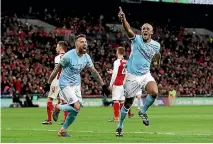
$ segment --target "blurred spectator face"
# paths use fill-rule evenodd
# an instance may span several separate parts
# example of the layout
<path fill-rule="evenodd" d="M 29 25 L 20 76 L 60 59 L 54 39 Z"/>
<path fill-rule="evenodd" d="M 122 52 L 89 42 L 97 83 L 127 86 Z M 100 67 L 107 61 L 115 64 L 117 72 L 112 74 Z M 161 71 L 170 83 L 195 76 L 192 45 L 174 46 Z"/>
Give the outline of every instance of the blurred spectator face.
<path fill-rule="evenodd" d="M 153 28 L 149 23 L 148 25 L 147 23 L 143 25 L 141 29 L 141 33 L 143 40 L 147 41 L 147 40 L 151 39 L 151 37 L 153 33 Z"/>
<path fill-rule="evenodd" d="M 76 41 L 76 47 L 79 51 L 79 53 L 84 54 L 86 53 L 88 44 L 87 45 L 87 41 L 85 37 L 79 37 Z"/>

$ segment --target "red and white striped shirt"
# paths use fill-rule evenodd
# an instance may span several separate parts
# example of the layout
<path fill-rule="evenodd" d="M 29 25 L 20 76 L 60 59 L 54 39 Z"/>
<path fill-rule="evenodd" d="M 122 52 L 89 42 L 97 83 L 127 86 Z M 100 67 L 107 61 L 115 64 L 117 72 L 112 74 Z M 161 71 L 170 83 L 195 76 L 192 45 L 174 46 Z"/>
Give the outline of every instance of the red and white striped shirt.
<path fill-rule="evenodd" d="M 111 80 L 110 85 L 110 86 L 114 85 L 116 86 L 120 86 L 124 84 L 124 80 L 126 75 L 125 66 L 127 62 L 125 59 L 118 59 L 114 62 L 113 67 L 113 71 Z"/>

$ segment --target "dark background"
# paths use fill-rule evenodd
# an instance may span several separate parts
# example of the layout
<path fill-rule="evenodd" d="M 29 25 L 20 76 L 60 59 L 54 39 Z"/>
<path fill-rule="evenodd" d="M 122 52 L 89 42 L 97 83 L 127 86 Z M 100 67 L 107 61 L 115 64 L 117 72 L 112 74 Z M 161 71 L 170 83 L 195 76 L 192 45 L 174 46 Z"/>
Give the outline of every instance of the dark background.
<path fill-rule="evenodd" d="M 140 4 L 133 4 L 121 3 L 120 0 L 68 0 L 53 1 L 47 0 L 34 0 L 26 1 L 2 0 L 2 12 L 7 14 L 15 12 L 19 15 L 24 12 L 27 12 L 31 5 L 34 11 L 42 11 L 46 8 L 49 10 L 53 9 L 57 9 L 57 14 L 67 15 L 72 16 L 81 16 L 86 15 L 89 13 L 94 16 L 98 16 L 103 13 L 106 21 L 111 22 L 113 15 L 117 20 L 118 8 L 121 5 L 123 9 L 127 16 L 127 18 L 131 17 L 131 20 L 140 20 L 139 23 L 148 22 L 154 22 L 156 21 L 155 25 L 163 25 L 167 24 L 168 19 L 170 19 L 173 26 L 196 27 L 203 27 L 208 29 L 213 30 L 213 5 L 203 5 L 183 4 L 179 4 L 156 2 L 145 2 L 145 1 Z"/>

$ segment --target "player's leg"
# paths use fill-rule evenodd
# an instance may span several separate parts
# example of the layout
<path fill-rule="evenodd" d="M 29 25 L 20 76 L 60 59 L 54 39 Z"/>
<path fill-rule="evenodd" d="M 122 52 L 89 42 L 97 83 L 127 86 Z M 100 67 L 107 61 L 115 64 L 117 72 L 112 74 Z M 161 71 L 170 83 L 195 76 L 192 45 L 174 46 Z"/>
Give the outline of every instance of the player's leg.
<path fill-rule="evenodd" d="M 47 99 L 46 111 L 47 113 L 47 119 L 43 122 L 41 123 L 47 125 L 53 124 L 52 123 L 52 118 L 53 104 L 53 99 L 52 98 L 48 96 Z"/>
<path fill-rule="evenodd" d="M 146 113 L 148 109 L 154 102 L 158 94 L 158 89 L 157 84 L 154 79 L 151 75 L 152 74 L 148 73 L 145 78 L 144 80 L 145 84 L 144 82 L 145 91 L 146 90 L 148 94 L 146 98 L 145 103 L 142 109 L 139 113 L 139 115 L 142 119 L 144 124 L 147 126 L 149 125 L 149 122 L 148 117 Z"/>
<path fill-rule="evenodd" d="M 114 116 L 113 114 L 113 120 L 108 121 L 111 122 L 118 122 L 119 118 L 120 108 L 120 103 L 119 102 L 120 96 L 122 93 L 122 89 L 121 88 L 123 87 L 119 86 L 113 86 L 112 89 L 112 93 L 113 107 L 113 112 Z"/>
<path fill-rule="evenodd" d="M 54 99 L 56 98 L 58 94 L 57 91 L 58 87 L 56 86 L 58 86 L 58 82 L 54 79 L 50 86 L 50 90 L 47 98 L 47 104 L 46 108 L 47 112 L 47 121 L 46 119 L 43 123 L 42 121 L 42 124 L 48 124 L 46 125 L 51 124 L 52 124 L 52 118 L 53 104 L 53 99 Z"/>
<path fill-rule="evenodd" d="M 66 120 L 66 116 L 67 118 L 68 112 L 67 111 L 64 111 L 64 123 Z M 67 104 L 67 102 L 63 100 L 62 101 L 63 106 L 65 104 Z"/>
<path fill-rule="evenodd" d="M 124 104 L 125 98 L 123 94 L 121 98 L 119 101 L 120 106 L 119 110 L 121 111 L 122 108 Z"/>
<path fill-rule="evenodd" d="M 122 131 L 124 125 L 124 121 L 129 110 L 133 103 L 134 99 L 135 96 L 138 91 L 139 91 L 140 87 L 140 86 L 137 80 L 137 77 L 136 77 L 132 75 L 127 74 L 127 75 L 124 86 L 124 93 L 125 99 L 123 107 L 121 109 L 120 114 L 119 123 L 116 130 L 116 136 L 123 136 Z"/>
<path fill-rule="evenodd" d="M 127 114 L 129 110 L 133 103 L 134 99 L 134 97 L 132 98 L 125 98 L 124 104 L 122 108 L 121 107 L 120 116 L 118 127 L 119 128 L 123 129 L 123 124 Z"/>
<path fill-rule="evenodd" d="M 60 99 L 60 104 L 61 102 L 63 106 L 64 105 L 67 104 L 66 99 L 65 101 L 61 95 L 62 95 L 61 91 L 60 90 L 58 99 Z M 59 123 L 59 125 L 63 125 L 65 121 L 68 114 L 68 111 L 64 111 L 64 117 L 63 121 Z M 59 103 L 58 102 L 58 104 L 59 104 Z"/>
<path fill-rule="evenodd" d="M 58 100 L 58 104 L 64 104 L 62 105 L 67 104 L 66 100 L 64 99 L 61 91 L 59 91 L 59 94 L 57 98 Z M 64 120 L 63 118 L 62 122 L 58 123 L 59 125 L 63 125 L 65 121 L 68 114 L 68 112 L 66 111 L 64 111 Z"/>
<path fill-rule="evenodd" d="M 138 105 L 137 103 L 138 106 L 137 110 L 138 108 L 138 113 L 141 109 L 142 103 L 142 90 L 138 92 L 137 92 L 136 96 L 138 100 Z"/>
<path fill-rule="evenodd" d="M 131 107 L 128 112 L 128 117 L 130 118 L 134 116 L 134 114 L 132 112 Z"/>
<path fill-rule="evenodd" d="M 52 124 L 52 118 L 53 104 L 53 100 L 57 99 L 60 89 L 59 86 L 59 81 L 56 79 L 54 79 L 50 86 L 50 89 L 47 100 L 47 121 L 46 119 L 43 123 L 42 121 L 42 124 Z"/>
<path fill-rule="evenodd" d="M 121 100 L 119 101 L 120 105 L 120 111 L 123 106 L 124 104 L 125 98 L 124 96 L 124 100 Z"/>
<path fill-rule="evenodd" d="M 62 103 L 63 105 L 63 99 L 61 99 L 60 93 L 62 92 L 59 92 L 59 94 L 57 98 L 57 103 L 60 104 Z M 64 121 L 63 119 L 62 122 L 58 123 L 59 125 L 63 125 Z"/>
<path fill-rule="evenodd" d="M 80 110 L 81 105 L 80 104 L 80 103 L 82 99 L 81 97 L 80 86 L 76 87 L 77 86 L 71 87 L 72 86 L 68 86 L 61 90 L 61 91 L 63 95 L 65 100 L 66 100 L 68 104 L 62 105 L 56 105 L 53 114 L 53 119 L 56 120 L 57 120 L 59 110 L 68 111 L 68 114 L 64 123 L 58 133 L 58 136 L 66 137 L 70 136 L 67 134 L 67 130 L 69 126 L 73 123 L 77 115 Z"/>

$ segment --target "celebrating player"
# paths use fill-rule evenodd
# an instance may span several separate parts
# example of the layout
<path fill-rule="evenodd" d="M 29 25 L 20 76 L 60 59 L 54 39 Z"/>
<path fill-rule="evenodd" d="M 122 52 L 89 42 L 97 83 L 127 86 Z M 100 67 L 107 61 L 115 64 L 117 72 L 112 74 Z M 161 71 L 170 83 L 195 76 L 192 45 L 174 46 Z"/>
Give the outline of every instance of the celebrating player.
<path fill-rule="evenodd" d="M 49 91 L 49 93 L 47 99 L 47 120 L 45 120 L 45 121 L 41 123 L 47 125 L 53 124 L 52 123 L 52 118 L 53 104 L 53 100 L 54 100 L 58 97 L 60 89 L 59 85 L 59 81 L 60 71 L 57 76 L 52 82 L 50 86 L 48 85 L 46 85 L 44 89 L 45 91 Z M 55 63 L 55 68 L 59 62 L 61 58 L 67 50 L 68 45 L 67 44 L 65 41 L 59 41 L 56 48 L 56 52 L 59 54 L 55 57 L 54 61 Z M 66 112 L 64 112 L 64 122 L 66 118 L 66 117 L 68 113 Z"/>
<path fill-rule="evenodd" d="M 153 33 L 153 27 L 149 24 L 147 23 L 142 26 L 141 31 L 141 35 L 137 35 L 132 31 L 130 26 L 126 19 L 124 12 L 123 12 L 121 7 L 119 7 L 120 10 L 118 15 L 122 23 L 123 27 L 132 43 L 131 46 L 131 52 L 126 68 L 127 72 L 126 77 L 124 84 L 124 93 L 125 99 L 124 106 L 122 107 L 118 126 L 116 130 L 116 136 L 123 136 L 122 132 L 124 120 L 134 100 L 134 98 L 137 92 L 142 88 L 147 91 L 148 95 L 145 102 L 144 106 L 140 112 L 138 113 L 142 120 L 145 125 L 148 126 L 149 122 L 148 117 L 146 113 L 148 109 L 154 102 L 158 94 L 158 89 L 157 84 L 152 76 L 151 77 L 150 70 L 150 66 L 153 58 L 154 56 L 159 65 L 160 63 L 160 54 L 159 52 L 160 48 L 160 44 L 157 42 L 151 39 L 151 37 Z"/>
<path fill-rule="evenodd" d="M 99 74 L 95 68 L 90 57 L 86 52 L 87 48 L 87 43 L 86 36 L 82 34 L 77 36 L 75 42 L 75 46 L 76 48 L 69 51 L 63 56 L 61 60 L 57 66 L 51 74 L 48 80 L 49 85 L 50 84 L 56 76 L 58 72 L 59 72 L 63 69 L 60 76 L 59 80 L 59 84 L 63 98 L 67 101 L 67 105 L 60 105 L 56 104 L 54 107 L 53 116 L 54 121 L 57 121 L 59 112 L 61 110 L 70 112 L 69 113 L 65 122 L 62 126 L 58 133 L 58 136 L 67 137 L 69 137 L 69 134 L 67 134 L 67 129 L 74 121 L 80 109 L 81 104 L 82 100 L 81 91 L 81 85 L 80 87 L 81 82 L 80 73 L 85 66 L 89 69 L 93 77 L 99 82 L 102 87 L 102 94 L 104 95 L 108 95 L 109 91 L 107 87 L 104 83 Z"/>
<path fill-rule="evenodd" d="M 122 108 L 125 99 L 124 94 L 124 92 L 123 85 L 126 73 L 125 70 L 126 61 L 123 56 L 125 53 L 125 49 L 122 47 L 118 47 L 117 50 L 116 54 L 117 56 L 117 60 L 114 62 L 113 66 L 113 70 L 112 72 L 110 71 L 107 73 L 112 73 L 112 77 L 111 80 L 110 84 L 110 88 L 112 91 L 113 108 L 114 114 L 113 120 L 110 120 L 110 122 L 118 122 L 119 118 L 120 109 Z M 133 115 L 129 109 L 128 116 L 131 117 Z"/>

